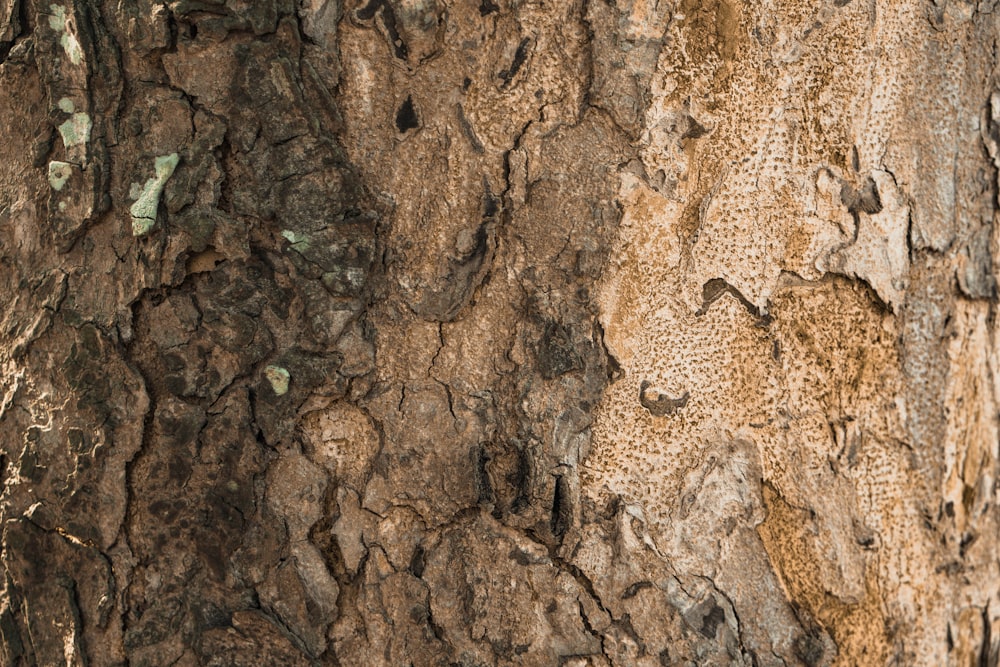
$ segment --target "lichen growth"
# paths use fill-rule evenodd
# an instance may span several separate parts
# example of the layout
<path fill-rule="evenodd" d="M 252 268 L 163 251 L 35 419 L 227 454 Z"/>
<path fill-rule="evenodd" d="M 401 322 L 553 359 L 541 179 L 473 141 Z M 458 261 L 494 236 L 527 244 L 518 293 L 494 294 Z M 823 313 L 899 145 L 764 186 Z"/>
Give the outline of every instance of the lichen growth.
<path fill-rule="evenodd" d="M 61 190 L 72 175 L 71 169 L 72 165 L 66 162 L 58 161 L 50 161 L 48 169 L 48 179 L 51 187 L 57 191 Z"/>
<path fill-rule="evenodd" d="M 288 392 L 290 377 L 290 373 L 284 368 L 274 365 L 270 365 L 265 368 L 265 376 L 269 382 L 275 394 L 279 396 L 283 395 Z"/>
<path fill-rule="evenodd" d="M 67 19 L 67 12 L 65 7 L 55 4 L 51 4 L 50 9 L 52 12 L 48 19 L 49 26 L 54 31 L 62 33 L 60 39 L 60 43 L 70 60 L 74 64 L 80 64 L 82 60 L 83 54 L 82 49 L 78 40 L 75 35 L 70 31 Z"/>
<path fill-rule="evenodd" d="M 136 200 L 130 209 L 132 221 L 132 231 L 134 236 L 142 236 L 149 232 L 155 224 L 160 196 L 166 182 L 172 175 L 179 161 L 179 157 L 177 153 L 156 158 L 154 163 L 155 177 L 147 180 Z"/>
<path fill-rule="evenodd" d="M 290 242 L 292 248 L 300 252 L 308 250 L 309 246 L 308 237 L 304 235 L 295 233 L 294 231 L 285 229 L 281 233 L 282 237 L 283 237 Z"/>
<path fill-rule="evenodd" d="M 68 147 L 86 144 L 90 140 L 90 136 L 92 127 L 92 122 L 88 114 L 82 112 L 72 113 L 70 118 L 60 125 L 58 129 L 62 138 L 64 146 Z"/>
<path fill-rule="evenodd" d="M 75 111 L 75 105 L 73 101 L 67 97 L 62 97 L 58 102 L 58 106 L 63 112 L 71 114 Z"/>
<path fill-rule="evenodd" d="M 65 25 L 66 11 L 64 7 L 52 3 L 50 6 L 52 13 L 48 18 L 48 22 L 51 29 L 58 32 L 61 32 L 65 30 Z"/>

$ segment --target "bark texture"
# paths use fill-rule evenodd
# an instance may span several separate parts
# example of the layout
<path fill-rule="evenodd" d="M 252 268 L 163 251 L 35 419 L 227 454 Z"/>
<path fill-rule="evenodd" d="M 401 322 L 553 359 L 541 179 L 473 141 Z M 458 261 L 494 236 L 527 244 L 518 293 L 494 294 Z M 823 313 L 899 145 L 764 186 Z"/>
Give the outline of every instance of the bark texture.
<path fill-rule="evenodd" d="M 995 283 L 1000 97 L 996 55 L 1000 10 L 991 0 L 166 0 L 0 0 L 0 380 L 0 663 L 7 665 L 997 665 L 1000 660 L 1000 533 L 997 484 L 1000 365 Z"/>

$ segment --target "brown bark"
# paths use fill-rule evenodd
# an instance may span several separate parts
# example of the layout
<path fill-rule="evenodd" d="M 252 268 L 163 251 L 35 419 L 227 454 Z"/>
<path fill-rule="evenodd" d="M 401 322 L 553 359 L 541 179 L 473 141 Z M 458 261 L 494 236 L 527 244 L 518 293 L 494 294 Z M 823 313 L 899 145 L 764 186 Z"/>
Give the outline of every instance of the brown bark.
<path fill-rule="evenodd" d="M 1000 15 L 991 2 L 903 0 L 721 1 L 188 0 L 0 0 L 0 131 L 7 159 L 0 163 L 0 463 L 3 473 L 0 663 L 14 665 L 831 665 L 997 665 L 1000 653 L 997 472 L 996 216 L 999 97 L 994 53 Z"/>

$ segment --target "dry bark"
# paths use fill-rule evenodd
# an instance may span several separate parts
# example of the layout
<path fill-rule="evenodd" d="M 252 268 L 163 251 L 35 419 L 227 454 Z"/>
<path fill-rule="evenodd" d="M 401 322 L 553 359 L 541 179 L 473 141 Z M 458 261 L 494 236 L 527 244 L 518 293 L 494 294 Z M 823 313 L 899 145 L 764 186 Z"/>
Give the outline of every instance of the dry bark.
<path fill-rule="evenodd" d="M 995 320 L 1000 91 L 995 52 L 1000 13 L 990 0 L 669 0 L 351 0 L 0 0 L 0 291 L 1 558 L 0 663 L 7 665 L 998 665 L 1000 642 L 997 481 L 999 345 Z"/>

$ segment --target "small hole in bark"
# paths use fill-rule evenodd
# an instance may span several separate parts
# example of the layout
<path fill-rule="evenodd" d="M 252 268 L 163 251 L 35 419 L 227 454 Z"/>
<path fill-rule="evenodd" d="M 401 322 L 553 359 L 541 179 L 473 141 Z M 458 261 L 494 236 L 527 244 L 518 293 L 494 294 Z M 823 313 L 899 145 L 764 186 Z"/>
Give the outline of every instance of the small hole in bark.
<path fill-rule="evenodd" d="M 503 80 L 503 87 L 509 85 L 511 81 L 523 65 L 527 58 L 528 52 L 527 48 L 530 42 L 529 38 L 525 37 L 521 41 L 516 49 L 512 62 L 509 68 L 498 73 L 498 77 Z"/>
<path fill-rule="evenodd" d="M 565 534 L 569 527 L 572 511 L 567 484 L 563 476 L 557 476 L 556 479 L 550 518 L 550 529 L 552 533 L 556 538 L 560 538 Z"/>
<path fill-rule="evenodd" d="M 409 568 L 410 573 L 417 578 L 421 578 L 426 565 L 426 554 L 424 549 L 422 546 L 418 545 L 415 549 L 410 561 Z"/>
<path fill-rule="evenodd" d="M 400 133 L 404 133 L 411 129 L 416 129 L 419 125 L 419 121 L 412 101 L 412 97 L 408 97 L 399 108 L 396 117 L 396 125 Z"/>
<path fill-rule="evenodd" d="M 484 218 L 491 218 L 497 215 L 500 209 L 500 200 L 492 194 L 487 187 L 487 190 L 483 198 L 484 204 Z"/>
<path fill-rule="evenodd" d="M 495 498 L 494 493 L 487 469 L 487 465 L 490 458 L 484 447 L 480 446 L 474 450 L 474 460 L 476 479 L 476 484 L 478 492 L 478 502 L 481 504 L 490 504 L 494 502 Z"/>
<path fill-rule="evenodd" d="M 673 415 L 676 412 L 686 406 L 690 398 L 690 391 L 685 391 L 679 398 L 673 399 L 668 396 L 657 391 L 649 391 L 652 384 L 644 379 L 640 384 L 639 400 L 641 405 L 654 416 L 660 417 Z"/>
<path fill-rule="evenodd" d="M 960 556 L 964 559 L 968 547 L 976 541 L 977 535 L 970 533 L 966 532 L 963 536 L 960 542 Z"/>
<path fill-rule="evenodd" d="M 848 183 L 844 183 L 841 189 L 841 198 L 842 202 L 852 214 L 865 213 L 870 215 L 879 213 L 883 208 L 877 186 L 872 178 L 868 177 L 859 189 L 855 189 Z"/>
<path fill-rule="evenodd" d="M 687 127 L 680 138 L 682 141 L 688 139 L 698 139 L 704 136 L 708 133 L 708 129 L 703 126 L 689 114 L 686 119 L 687 121 Z"/>
<path fill-rule="evenodd" d="M 508 557 L 523 567 L 531 564 L 531 559 L 528 553 L 516 547 L 509 552 Z"/>
<path fill-rule="evenodd" d="M 517 495 L 511 505 L 511 513 L 518 514 L 530 505 L 529 495 L 531 479 L 531 464 L 528 453 L 522 449 L 518 449 L 517 469 L 508 477 L 508 481 L 511 485 L 517 491 Z"/>
<path fill-rule="evenodd" d="M 617 359 L 608 351 L 606 352 L 607 362 L 607 376 L 610 382 L 616 382 L 623 374 L 621 366 Z"/>
<path fill-rule="evenodd" d="M 637 582 L 631 585 L 625 590 L 621 596 L 623 600 L 632 598 L 645 588 L 650 588 L 654 585 L 649 581 L 643 581 Z"/>
<path fill-rule="evenodd" d="M 495 12 L 499 11 L 500 7 L 490 0 L 482 0 L 479 9 L 481 16 L 486 16 Z"/>
<path fill-rule="evenodd" d="M 401 60 L 406 60 L 408 57 L 408 48 L 399 31 L 393 6 L 384 0 L 380 0 L 379 3 L 383 10 L 381 16 L 381 23 L 387 34 L 396 57 Z"/>
<path fill-rule="evenodd" d="M 364 7 L 356 10 L 355 15 L 360 21 L 370 21 L 375 15 L 380 6 L 383 4 L 382 0 L 372 0 Z"/>
<path fill-rule="evenodd" d="M 707 638 L 715 638 L 719 626 L 725 623 L 725 614 L 723 609 L 717 604 L 713 604 L 712 608 L 709 611 L 704 617 L 702 621 L 702 625 L 700 632 Z"/>

